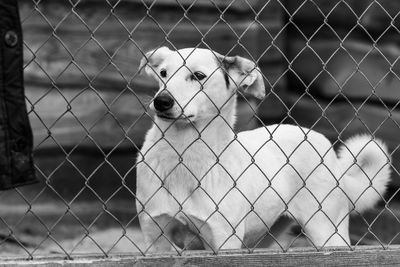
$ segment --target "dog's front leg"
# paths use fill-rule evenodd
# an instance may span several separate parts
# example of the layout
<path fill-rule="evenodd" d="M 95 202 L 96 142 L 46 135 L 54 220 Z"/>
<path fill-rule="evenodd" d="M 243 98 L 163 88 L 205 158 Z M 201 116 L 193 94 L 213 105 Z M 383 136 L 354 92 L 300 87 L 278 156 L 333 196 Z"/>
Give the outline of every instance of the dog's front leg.
<path fill-rule="evenodd" d="M 205 240 L 204 245 L 206 248 L 216 252 L 222 249 L 239 249 L 242 247 L 244 235 L 244 223 L 242 223 L 237 226 L 233 224 L 226 221 L 226 219 L 220 218 L 216 218 L 208 221 L 206 225 L 201 229 L 201 234 Z M 222 217 L 221 215 L 217 217 Z"/>
<path fill-rule="evenodd" d="M 147 214 L 143 213 L 139 215 L 139 220 L 144 238 L 146 246 L 143 251 L 156 252 L 176 251 L 175 246 L 171 239 L 171 230 L 173 226 L 172 217 L 166 214 L 151 217 Z"/>

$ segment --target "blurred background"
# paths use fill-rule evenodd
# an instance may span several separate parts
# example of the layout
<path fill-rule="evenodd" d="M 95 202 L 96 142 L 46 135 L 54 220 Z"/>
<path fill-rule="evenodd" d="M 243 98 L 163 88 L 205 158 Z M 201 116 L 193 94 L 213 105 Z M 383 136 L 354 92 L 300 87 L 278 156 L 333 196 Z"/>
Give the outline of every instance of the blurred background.
<path fill-rule="evenodd" d="M 268 1 L 252 0 L 239 1 L 231 0 L 121 0 L 19 0 L 24 39 L 24 64 L 27 105 L 35 140 L 34 154 L 37 174 L 42 183 L 0 193 L 0 255 L 35 257 L 39 255 L 59 254 L 69 256 L 88 253 L 103 254 L 144 251 L 135 209 L 135 165 L 136 155 L 152 122 L 151 115 L 146 110 L 157 85 L 152 79 L 138 73 L 139 62 L 146 51 L 162 46 L 179 49 L 186 47 L 206 47 L 223 54 L 244 56 L 258 63 L 265 77 L 267 97 L 261 102 L 251 98 L 240 99 L 237 130 L 251 129 L 263 124 L 290 123 L 308 127 L 323 133 L 336 145 L 355 133 L 369 133 L 384 140 L 392 151 L 394 171 L 388 194 L 377 209 L 362 216 L 353 216 L 351 223 L 351 238 L 354 245 L 375 245 L 388 246 L 399 242 L 400 224 L 400 209 L 398 201 L 399 174 L 400 113 L 398 108 L 400 97 L 400 66 L 398 62 L 400 54 L 400 2 L 387 0 L 366 1 L 346 0 L 272 0 Z M 281 249 L 307 244 L 296 229 L 284 234 L 280 229 L 292 227 L 286 220 L 280 220 L 275 227 L 278 244 L 267 237 L 260 245 Z"/>

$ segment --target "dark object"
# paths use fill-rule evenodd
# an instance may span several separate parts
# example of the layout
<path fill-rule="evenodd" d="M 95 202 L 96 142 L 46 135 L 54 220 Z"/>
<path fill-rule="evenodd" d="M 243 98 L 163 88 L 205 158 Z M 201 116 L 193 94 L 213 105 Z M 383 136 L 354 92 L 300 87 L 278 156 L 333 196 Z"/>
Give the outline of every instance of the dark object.
<path fill-rule="evenodd" d="M 24 96 L 23 77 L 23 63 L 22 34 L 17 1 L 13 0 L 2 0 L 0 3 L 0 35 L 2 38 L 0 41 L 0 190 L 10 189 L 19 186 L 37 182 L 34 171 L 32 152 L 33 140 L 30 124 L 28 119 Z"/>
<path fill-rule="evenodd" d="M 160 93 L 154 100 L 154 106 L 157 111 L 162 112 L 169 110 L 174 104 L 174 100 L 170 94 L 168 93 Z"/>
<path fill-rule="evenodd" d="M 14 30 L 10 30 L 5 33 L 5 42 L 8 46 L 12 48 L 16 46 L 18 42 L 18 38 L 17 34 Z"/>

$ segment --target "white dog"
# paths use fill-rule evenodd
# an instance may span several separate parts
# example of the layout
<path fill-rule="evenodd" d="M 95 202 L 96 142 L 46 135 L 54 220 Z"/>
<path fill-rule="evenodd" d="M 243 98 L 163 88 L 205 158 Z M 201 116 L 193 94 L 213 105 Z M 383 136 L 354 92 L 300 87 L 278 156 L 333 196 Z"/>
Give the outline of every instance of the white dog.
<path fill-rule="evenodd" d="M 137 162 L 137 209 L 141 226 L 147 245 L 154 251 L 174 250 L 173 234 L 178 224 L 187 225 L 201 240 L 206 248 L 212 250 L 241 248 L 255 243 L 266 233 L 280 215 L 288 215 L 301 225 L 311 243 L 317 247 L 349 245 L 349 213 L 355 210 L 360 212 L 372 207 L 384 195 L 390 175 L 390 157 L 385 145 L 380 141 L 365 135 L 353 137 L 345 143 L 337 155 L 326 137 L 312 130 L 290 125 L 274 125 L 236 134 L 233 129 L 235 123 L 236 91 L 240 89 L 261 99 L 265 95 L 262 75 L 253 62 L 241 57 L 224 57 L 215 52 L 205 49 L 191 48 L 174 51 L 164 47 L 147 53 L 141 64 L 141 68 L 158 80 L 160 88 L 149 108 L 155 112 L 154 124 L 147 134 Z"/>

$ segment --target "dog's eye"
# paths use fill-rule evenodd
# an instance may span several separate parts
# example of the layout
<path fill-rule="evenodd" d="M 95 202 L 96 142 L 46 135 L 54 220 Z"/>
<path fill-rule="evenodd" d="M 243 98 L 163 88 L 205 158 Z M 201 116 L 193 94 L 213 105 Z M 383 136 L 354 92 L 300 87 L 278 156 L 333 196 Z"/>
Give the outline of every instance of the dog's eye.
<path fill-rule="evenodd" d="M 165 78 L 167 75 L 167 71 L 164 69 L 163 68 L 160 72 L 160 76 L 163 78 Z"/>
<path fill-rule="evenodd" d="M 205 77 L 206 79 L 206 75 L 204 73 L 197 71 L 195 72 L 191 75 L 191 79 L 193 80 L 196 80 L 200 81 L 204 79 Z"/>

